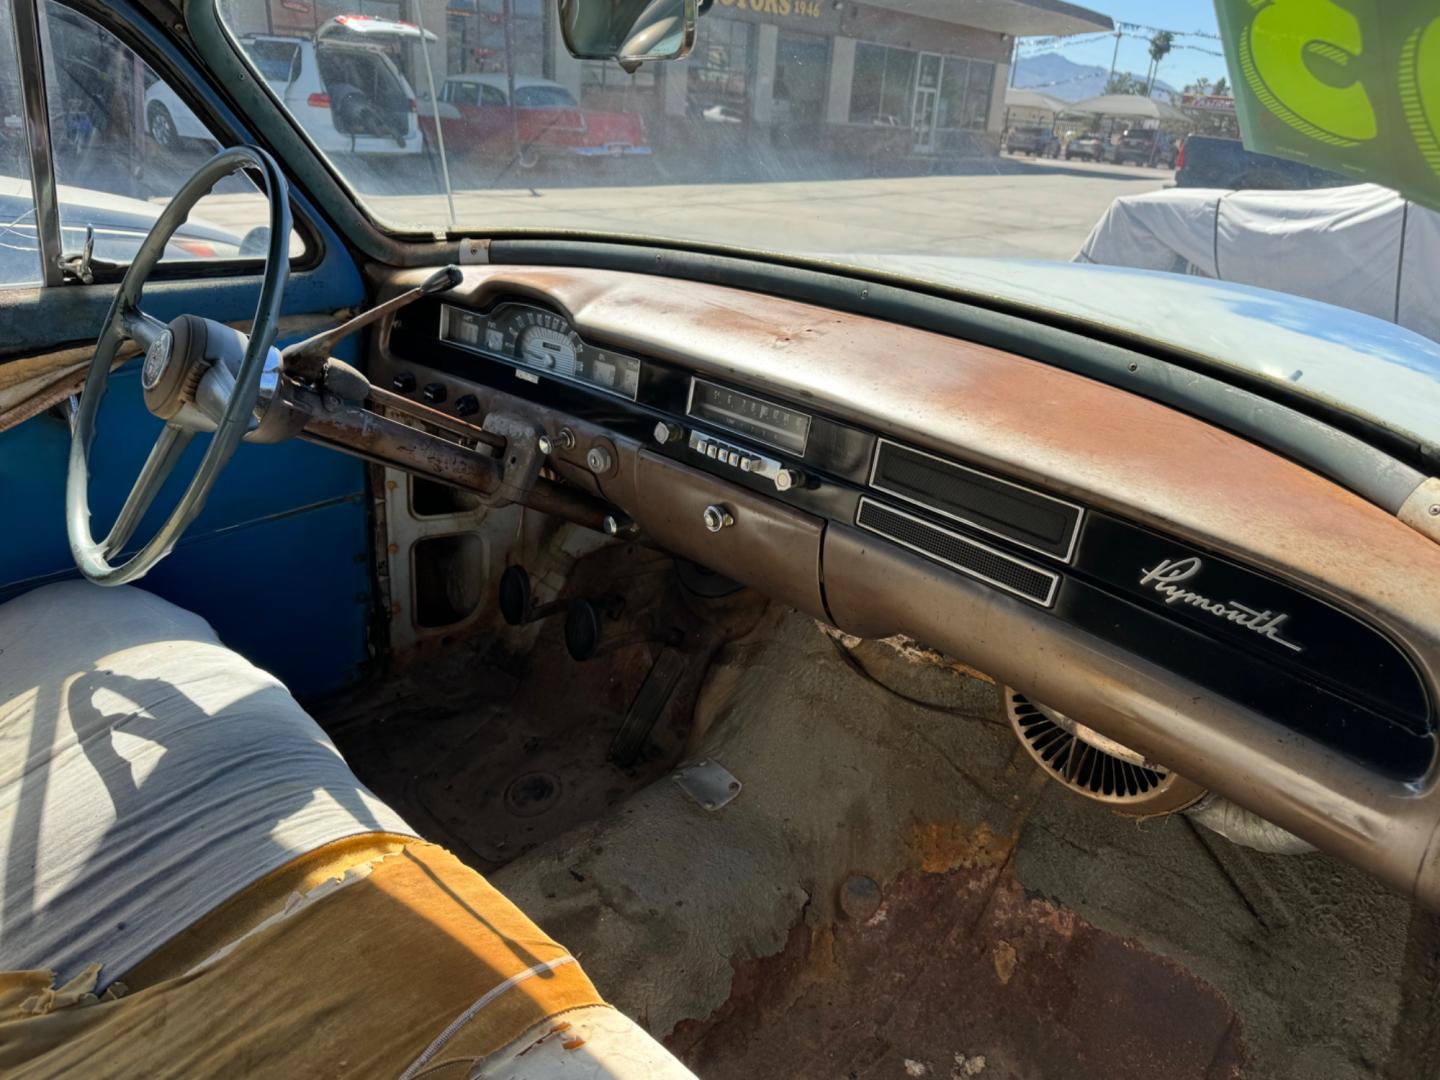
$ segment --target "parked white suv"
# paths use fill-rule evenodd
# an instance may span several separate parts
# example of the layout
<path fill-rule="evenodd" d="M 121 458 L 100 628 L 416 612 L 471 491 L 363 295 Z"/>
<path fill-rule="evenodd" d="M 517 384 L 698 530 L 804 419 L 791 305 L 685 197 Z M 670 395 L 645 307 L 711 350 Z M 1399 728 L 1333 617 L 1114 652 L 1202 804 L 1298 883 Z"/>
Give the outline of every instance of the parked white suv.
<path fill-rule="evenodd" d="M 375 155 L 416 154 L 423 150 L 423 137 L 417 121 L 414 90 L 386 51 L 398 41 L 419 41 L 423 32 L 413 24 L 363 15 L 340 15 L 316 29 L 314 38 L 261 34 L 245 35 L 239 43 L 254 65 L 321 152 Z M 423 31 L 426 41 L 436 41 L 434 33 Z"/>

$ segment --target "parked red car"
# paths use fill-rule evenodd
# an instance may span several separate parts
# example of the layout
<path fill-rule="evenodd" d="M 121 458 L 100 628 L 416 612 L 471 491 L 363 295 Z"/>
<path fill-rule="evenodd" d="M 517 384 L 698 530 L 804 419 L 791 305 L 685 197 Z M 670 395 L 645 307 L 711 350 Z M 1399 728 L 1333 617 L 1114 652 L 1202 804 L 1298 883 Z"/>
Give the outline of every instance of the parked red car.
<path fill-rule="evenodd" d="M 464 74 L 447 77 L 441 89 L 438 109 L 421 108 L 421 126 L 433 138 L 435 114 L 439 117 L 447 151 L 458 155 L 469 152 L 510 153 L 512 139 L 518 134 L 520 165 L 529 169 L 545 158 L 590 157 L 623 157 L 650 154 L 640 116 L 633 113 L 596 111 L 582 108 L 567 88 L 553 81 L 532 77 L 516 77 L 514 83 L 515 105 L 513 116 L 508 100 L 509 82 L 504 74 Z"/>

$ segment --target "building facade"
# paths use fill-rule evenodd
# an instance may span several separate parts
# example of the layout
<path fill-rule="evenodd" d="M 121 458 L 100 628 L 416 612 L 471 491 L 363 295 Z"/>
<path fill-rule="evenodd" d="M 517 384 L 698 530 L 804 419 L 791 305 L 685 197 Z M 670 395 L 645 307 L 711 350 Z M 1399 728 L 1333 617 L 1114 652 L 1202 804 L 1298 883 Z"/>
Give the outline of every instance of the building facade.
<path fill-rule="evenodd" d="M 336 14 L 364 14 L 420 22 L 440 39 L 430 46 L 435 75 L 506 72 L 555 80 L 589 108 L 639 112 L 658 154 L 664 150 L 668 134 L 685 129 L 692 143 L 697 120 L 712 122 L 719 141 L 733 143 L 742 131 L 746 142 L 777 147 L 927 156 L 962 155 L 995 148 L 1003 131 L 1005 94 L 1016 35 L 1061 35 L 1111 29 L 1107 16 L 1057 0 L 715 0 L 698 22 L 695 49 L 685 61 L 645 65 L 631 75 L 613 63 L 575 61 L 565 50 L 556 27 L 557 0 L 272 0 L 269 26 L 250 29 L 278 33 L 307 33 Z"/>

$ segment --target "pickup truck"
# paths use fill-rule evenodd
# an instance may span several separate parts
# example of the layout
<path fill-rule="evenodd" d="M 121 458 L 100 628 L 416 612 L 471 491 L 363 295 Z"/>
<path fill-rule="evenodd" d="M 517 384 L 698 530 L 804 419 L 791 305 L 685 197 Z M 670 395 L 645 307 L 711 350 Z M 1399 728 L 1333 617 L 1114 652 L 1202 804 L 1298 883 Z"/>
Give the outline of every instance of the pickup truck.
<path fill-rule="evenodd" d="M 1339 174 L 1313 166 L 1246 149 L 1239 139 L 1193 135 L 1185 140 L 1176 161 L 1176 186 L 1261 190 L 1293 190 L 1343 186 L 1355 182 Z"/>

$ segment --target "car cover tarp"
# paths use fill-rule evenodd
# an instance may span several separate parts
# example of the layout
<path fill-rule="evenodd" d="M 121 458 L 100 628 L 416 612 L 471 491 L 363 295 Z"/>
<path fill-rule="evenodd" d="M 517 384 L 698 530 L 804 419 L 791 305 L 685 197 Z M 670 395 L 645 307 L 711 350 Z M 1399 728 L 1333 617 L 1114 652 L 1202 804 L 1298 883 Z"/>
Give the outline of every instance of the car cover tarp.
<path fill-rule="evenodd" d="M 1173 189 L 1117 198 L 1092 230 L 1074 261 L 1194 274 L 1273 289 L 1342 306 L 1393 322 L 1440 341 L 1440 214 L 1407 201 L 1390 189 L 1370 184 L 1304 191 L 1234 191 L 1214 189 Z"/>

